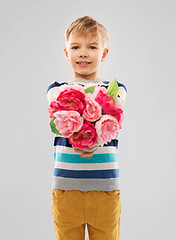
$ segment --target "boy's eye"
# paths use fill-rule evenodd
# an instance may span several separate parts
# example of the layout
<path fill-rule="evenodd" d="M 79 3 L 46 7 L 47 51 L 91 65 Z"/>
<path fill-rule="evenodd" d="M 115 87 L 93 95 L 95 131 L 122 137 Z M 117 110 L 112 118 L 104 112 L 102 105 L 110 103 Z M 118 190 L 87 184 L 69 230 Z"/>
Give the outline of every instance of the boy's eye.
<path fill-rule="evenodd" d="M 71 48 L 73 49 L 78 48 L 78 46 L 74 46 L 74 47 Z M 89 46 L 91 47 L 95 49 L 97 48 L 93 46 Z"/>
<path fill-rule="evenodd" d="M 95 49 L 97 48 L 93 46 L 90 47 L 93 47 Z"/>

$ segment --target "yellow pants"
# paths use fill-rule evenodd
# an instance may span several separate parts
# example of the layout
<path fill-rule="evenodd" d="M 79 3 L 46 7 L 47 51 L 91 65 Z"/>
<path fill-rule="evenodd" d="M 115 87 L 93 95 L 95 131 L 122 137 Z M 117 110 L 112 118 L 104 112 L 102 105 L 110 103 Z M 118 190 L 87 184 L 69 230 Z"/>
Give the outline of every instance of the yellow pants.
<path fill-rule="evenodd" d="M 120 240 L 120 223 L 121 205 L 120 190 L 106 191 L 97 191 L 95 190 L 91 191 L 69 190 L 52 189 L 52 213 L 54 225 L 56 233 L 56 240 L 85 240 L 85 225 L 87 222 L 87 228 L 89 236 L 89 240 Z"/>

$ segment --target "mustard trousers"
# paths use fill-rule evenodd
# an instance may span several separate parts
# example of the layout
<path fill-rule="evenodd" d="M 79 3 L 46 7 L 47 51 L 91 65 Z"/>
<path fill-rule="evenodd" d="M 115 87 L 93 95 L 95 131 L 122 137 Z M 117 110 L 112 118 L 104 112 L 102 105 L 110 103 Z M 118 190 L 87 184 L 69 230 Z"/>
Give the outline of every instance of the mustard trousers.
<path fill-rule="evenodd" d="M 57 240 L 85 240 L 85 225 L 87 222 L 87 227 L 89 238 L 89 240 L 120 240 L 120 223 L 121 205 L 120 190 L 106 191 L 98 191 L 96 190 L 90 191 L 70 190 L 52 189 L 52 213 L 53 219 L 56 235 Z"/>

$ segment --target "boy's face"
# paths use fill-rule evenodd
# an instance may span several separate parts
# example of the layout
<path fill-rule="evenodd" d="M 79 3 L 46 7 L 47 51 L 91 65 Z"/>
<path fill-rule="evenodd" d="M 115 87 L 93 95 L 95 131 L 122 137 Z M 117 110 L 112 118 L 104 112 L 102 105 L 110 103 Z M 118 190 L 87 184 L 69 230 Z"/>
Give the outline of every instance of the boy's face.
<path fill-rule="evenodd" d="M 103 49 L 101 41 L 101 35 L 99 34 L 96 39 L 95 37 L 94 39 L 90 37 L 76 34 L 77 33 L 72 33 L 70 36 L 69 41 L 66 42 L 66 46 L 64 50 L 66 57 L 74 71 L 74 75 L 73 78 L 78 78 L 76 77 L 84 78 L 90 80 L 100 79 L 99 78 L 97 74 L 100 63 L 101 61 L 102 63 L 105 59 L 107 54 L 108 54 L 109 50 L 108 48 Z M 81 64 L 82 61 L 87 62 L 87 64 Z"/>

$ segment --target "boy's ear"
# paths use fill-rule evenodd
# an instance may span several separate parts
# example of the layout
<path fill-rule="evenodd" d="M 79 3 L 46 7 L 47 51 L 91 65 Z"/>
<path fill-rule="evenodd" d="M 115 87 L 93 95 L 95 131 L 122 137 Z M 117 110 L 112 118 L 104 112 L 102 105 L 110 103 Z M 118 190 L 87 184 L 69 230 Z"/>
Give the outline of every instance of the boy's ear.
<path fill-rule="evenodd" d="M 64 50 L 67 60 L 69 61 L 67 49 L 65 46 Z"/>
<path fill-rule="evenodd" d="M 109 51 L 108 47 L 107 49 L 106 47 L 103 52 L 102 58 L 101 61 L 102 63 L 104 61 Z"/>

